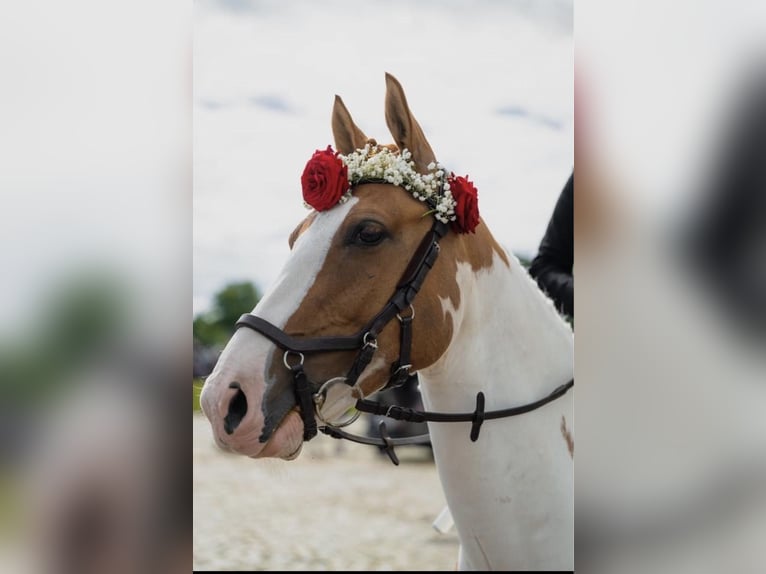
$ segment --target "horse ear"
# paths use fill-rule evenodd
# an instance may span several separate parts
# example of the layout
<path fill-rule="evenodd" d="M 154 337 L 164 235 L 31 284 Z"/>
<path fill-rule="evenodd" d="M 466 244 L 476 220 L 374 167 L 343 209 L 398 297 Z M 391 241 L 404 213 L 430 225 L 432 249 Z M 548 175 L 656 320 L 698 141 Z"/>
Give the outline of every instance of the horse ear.
<path fill-rule="evenodd" d="M 363 148 L 368 138 L 356 125 L 344 104 L 340 96 L 336 95 L 332 115 L 332 129 L 336 146 L 336 150 L 345 155 L 351 153 L 357 149 Z"/>
<path fill-rule="evenodd" d="M 422 173 L 426 173 L 428 164 L 436 161 L 435 155 L 420 126 L 410 111 L 402 86 L 391 74 L 386 73 L 386 82 L 387 88 L 385 104 L 385 114 L 387 124 L 397 146 L 401 149 L 407 148 L 412 154 L 412 159 L 415 163 L 417 169 Z"/>

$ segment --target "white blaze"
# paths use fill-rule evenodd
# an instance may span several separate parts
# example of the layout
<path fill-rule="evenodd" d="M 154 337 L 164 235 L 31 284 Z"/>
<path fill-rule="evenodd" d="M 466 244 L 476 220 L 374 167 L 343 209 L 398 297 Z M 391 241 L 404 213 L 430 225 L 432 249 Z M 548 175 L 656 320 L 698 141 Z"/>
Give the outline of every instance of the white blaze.
<path fill-rule="evenodd" d="M 323 267 L 335 234 L 354 205 L 359 201 L 353 196 L 349 201 L 325 212 L 318 213 L 309 227 L 301 234 L 293 245 L 293 249 L 280 274 L 267 293 L 256 306 L 252 313 L 283 329 L 288 320 L 297 310 Z M 260 402 L 265 388 L 264 375 L 269 353 L 275 349 L 274 343 L 250 329 L 238 329 L 223 351 L 202 392 L 201 401 L 204 410 L 209 419 L 219 416 L 229 398 L 223 389 L 216 388 L 242 378 L 243 374 L 250 376 L 255 375 L 248 398 Z M 250 407 L 243 424 L 253 417 L 261 417 L 259 403 Z M 218 404 L 214 397 L 223 402 Z"/>
<path fill-rule="evenodd" d="M 349 201 L 328 211 L 318 213 L 311 225 L 298 238 L 294 244 L 292 252 L 281 272 L 269 291 L 260 301 L 253 311 L 254 314 L 267 320 L 282 329 L 289 319 L 297 310 L 322 268 L 336 232 L 354 205 L 358 202 L 358 198 L 352 197 Z"/>

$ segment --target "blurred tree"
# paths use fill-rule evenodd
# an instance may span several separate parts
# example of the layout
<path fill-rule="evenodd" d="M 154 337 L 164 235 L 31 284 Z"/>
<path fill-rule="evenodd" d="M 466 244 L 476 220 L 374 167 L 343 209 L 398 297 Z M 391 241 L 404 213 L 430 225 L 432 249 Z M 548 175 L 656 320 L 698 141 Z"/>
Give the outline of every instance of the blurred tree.
<path fill-rule="evenodd" d="M 15 410 L 21 405 L 31 405 L 53 397 L 61 382 L 87 362 L 113 347 L 127 331 L 131 307 L 131 300 L 124 278 L 105 269 L 95 267 L 77 269 L 53 280 L 44 295 L 37 315 L 31 317 L 26 329 L 17 331 L 13 340 L 1 342 L 0 351 L 0 393 Z M 0 412 L 0 420 L 8 414 Z"/>
<path fill-rule="evenodd" d="M 241 314 L 252 311 L 261 296 L 252 282 L 247 281 L 245 282 L 232 283 L 226 286 L 215 295 L 215 311 L 219 322 L 228 327 L 233 331 L 234 325 L 239 318 Z"/>
<path fill-rule="evenodd" d="M 45 350 L 45 356 L 75 361 L 100 350 L 118 334 L 128 315 L 127 303 L 129 298 L 121 278 L 104 273 L 92 271 L 76 274 L 51 291 L 47 305 L 48 329 L 42 333 L 41 345 Z"/>
<path fill-rule="evenodd" d="M 207 347 L 211 347 L 218 346 L 227 339 L 228 331 L 216 321 L 211 319 L 205 314 L 196 317 L 193 322 L 193 336 L 194 340 Z"/>
<path fill-rule="evenodd" d="M 211 310 L 195 317 L 193 324 L 193 338 L 206 347 L 222 347 L 233 333 L 235 324 L 241 314 L 252 311 L 260 298 L 260 294 L 254 284 L 249 281 L 229 283 L 213 296 L 213 306 Z"/>

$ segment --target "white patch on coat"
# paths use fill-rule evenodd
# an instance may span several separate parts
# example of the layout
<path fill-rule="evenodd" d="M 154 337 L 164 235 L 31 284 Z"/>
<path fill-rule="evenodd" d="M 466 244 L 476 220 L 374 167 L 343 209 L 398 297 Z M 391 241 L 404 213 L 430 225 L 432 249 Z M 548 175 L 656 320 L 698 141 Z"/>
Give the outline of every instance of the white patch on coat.
<path fill-rule="evenodd" d="M 482 568 L 489 561 L 492 567 L 501 570 L 530 569 L 571 569 L 573 565 L 573 461 L 563 445 L 559 427 L 562 415 L 572 421 L 573 391 L 542 408 L 522 416 L 485 422 L 477 442 L 469 440 L 470 423 L 429 424 L 438 473 L 461 540 L 461 567 Z M 464 413 L 473 410 L 478 391 L 485 393 L 487 411 L 518 405 L 541 398 L 573 376 L 573 336 L 571 330 L 515 258 L 510 257 L 510 268 L 495 254 L 492 267 L 473 272 L 470 264 L 459 262 L 455 278 L 461 295 L 457 310 L 448 299 L 441 299 L 443 312 L 451 314 L 455 331 L 446 353 L 433 365 L 421 371 L 421 389 L 426 410 Z"/>

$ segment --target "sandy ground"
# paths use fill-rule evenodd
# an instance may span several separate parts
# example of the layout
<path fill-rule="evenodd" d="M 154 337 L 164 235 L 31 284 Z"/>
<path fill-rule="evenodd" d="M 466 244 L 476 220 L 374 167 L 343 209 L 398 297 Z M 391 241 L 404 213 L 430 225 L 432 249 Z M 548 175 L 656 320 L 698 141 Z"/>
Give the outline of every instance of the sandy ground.
<path fill-rule="evenodd" d="M 298 459 L 291 462 L 251 459 L 222 452 L 214 446 L 207 421 L 196 413 L 193 420 L 194 475 L 194 570 L 454 570 L 459 543 L 454 528 L 447 534 L 438 534 L 430 525 L 444 506 L 444 498 L 429 450 L 423 447 L 408 447 L 397 450 L 402 462 L 397 468 L 373 448 L 335 440 L 321 435 L 306 445 Z"/>

